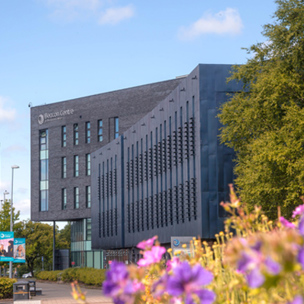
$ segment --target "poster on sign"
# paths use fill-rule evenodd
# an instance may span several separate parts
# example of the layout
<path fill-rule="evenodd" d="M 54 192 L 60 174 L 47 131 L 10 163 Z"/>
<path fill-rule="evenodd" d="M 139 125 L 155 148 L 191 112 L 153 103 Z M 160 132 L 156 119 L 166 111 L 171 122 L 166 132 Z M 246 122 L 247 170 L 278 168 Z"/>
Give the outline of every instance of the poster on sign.
<path fill-rule="evenodd" d="M 14 259 L 14 254 L 13 256 L 14 250 L 14 232 L 1 231 L 0 234 L 0 262 L 2 262 L 13 261 Z"/>
<path fill-rule="evenodd" d="M 15 238 L 14 241 L 14 263 L 24 263 L 26 262 L 25 257 L 26 259 L 26 249 L 25 238 Z"/>

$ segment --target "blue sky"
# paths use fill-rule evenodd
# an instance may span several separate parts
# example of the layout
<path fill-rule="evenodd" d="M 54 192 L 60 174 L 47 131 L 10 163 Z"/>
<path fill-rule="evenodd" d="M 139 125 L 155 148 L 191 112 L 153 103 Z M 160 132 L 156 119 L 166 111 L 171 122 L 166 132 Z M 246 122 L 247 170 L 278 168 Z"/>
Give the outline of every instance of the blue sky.
<path fill-rule="evenodd" d="M 245 63 L 249 55 L 242 48 L 266 40 L 261 34 L 263 25 L 273 22 L 272 16 L 276 9 L 276 4 L 270 0 L 215 0 L 211 1 L 201 0 L 150 1 L 138 0 L 4 0 L 0 2 L 0 187 L 0 200 L 5 189 L 11 192 L 11 166 L 16 164 L 21 167 L 14 172 L 14 204 L 21 213 L 21 219 L 30 218 L 30 111 L 28 105 L 36 106 L 119 89 L 170 79 L 190 73 L 198 63 L 219 63 L 240 64 Z"/>

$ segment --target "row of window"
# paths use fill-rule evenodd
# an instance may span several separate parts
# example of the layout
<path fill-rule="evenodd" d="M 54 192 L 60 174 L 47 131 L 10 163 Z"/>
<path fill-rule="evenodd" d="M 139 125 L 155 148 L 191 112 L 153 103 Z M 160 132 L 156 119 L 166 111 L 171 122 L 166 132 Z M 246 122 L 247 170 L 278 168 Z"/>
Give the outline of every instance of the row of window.
<path fill-rule="evenodd" d="M 80 199 L 79 187 L 74 187 L 73 192 L 73 201 L 74 209 L 79 209 Z M 91 186 L 86 186 L 85 188 L 85 192 L 86 208 L 91 208 Z M 62 210 L 68 209 L 67 208 L 68 199 L 67 194 L 67 190 L 66 188 L 62 188 Z"/>
<path fill-rule="evenodd" d="M 92 122 L 89 121 L 85 122 L 85 143 L 91 143 L 91 123 Z M 79 125 L 80 124 L 77 123 L 73 124 L 73 144 L 78 146 L 79 142 Z M 98 120 L 97 125 L 97 141 L 102 143 L 103 139 L 103 120 Z M 66 147 L 67 143 L 67 129 L 65 125 L 61 127 L 61 143 L 62 147 Z M 119 121 L 118 117 L 114 117 L 114 133 L 112 136 L 114 135 L 114 139 L 118 137 L 119 135 Z"/>
<path fill-rule="evenodd" d="M 48 149 L 48 130 L 46 129 L 44 130 L 40 130 L 39 133 L 39 188 L 39 210 L 42 211 L 48 211 L 49 199 L 49 189 L 48 185 L 49 175 L 49 159 L 48 154 L 49 156 Z"/>
<path fill-rule="evenodd" d="M 74 177 L 78 177 L 79 175 L 79 155 L 74 155 L 73 160 L 73 175 Z M 67 178 L 67 157 L 62 157 L 61 162 L 61 177 L 63 178 Z M 90 154 L 86 154 L 85 156 L 86 168 L 86 175 L 89 176 L 91 175 L 91 158 Z"/>

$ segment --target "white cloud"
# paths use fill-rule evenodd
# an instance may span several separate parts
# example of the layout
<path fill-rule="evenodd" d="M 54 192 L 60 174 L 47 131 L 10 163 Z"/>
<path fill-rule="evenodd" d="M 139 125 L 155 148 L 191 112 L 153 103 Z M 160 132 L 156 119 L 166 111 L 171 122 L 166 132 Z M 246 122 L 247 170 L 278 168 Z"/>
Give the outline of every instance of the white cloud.
<path fill-rule="evenodd" d="M 132 5 L 127 5 L 129 6 L 112 8 L 107 9 L 104 13 L 103 12 L 99 20 L 99 23 L 102 24 L 111 24 L 113 25 L 118 23 L 123 20 L 128 19 L 134 16 L 134 9 Z"/>
<path fill-rule="evenodd" d="M 224 11 L 221 11 L 213 16 L 211 13 L 206 14 L 201 18 L 188 27 L 184 27 L 180 29 L 179 34 L 180 39 L 193 39 L 201 35 L 206 34 L 228 34 L 235 35 L 240 34 L 243 27 L 242 21 L 237 9 L 228 8 Z"/>
<path fill-rule="evenodd" d="M 118 23 L 123 20 L 130 18 L 134 15 L 134 9 L 132 5 L 128 5 L 123 7 L 108 7 L 112 4 L 112 0 L 38 0 L 46 4 L 52 11 L 50 15 L 51 19 L 62 22 L 72 22 L 78 20 L 94 20 L 100 24 L 109 24 L 113 25 Z"/>
<path fill-rule="evenodd" d="M 103 4 L 104 0 L 43 0 L 52 10 L 51 17 L 52 19 L 66 22 L 70 22 L 81 19 L 90 17 L 99 11 L 100 8 Z"/>
<path fill-rule="evenodd" d="M 16 116 L 16 110 L 11 108 L 9 108 L 5 105 L 9 102 L 6 99 L 0 96 L 0 123 L 3 122 L 11 122 L 15 120 Z"/>

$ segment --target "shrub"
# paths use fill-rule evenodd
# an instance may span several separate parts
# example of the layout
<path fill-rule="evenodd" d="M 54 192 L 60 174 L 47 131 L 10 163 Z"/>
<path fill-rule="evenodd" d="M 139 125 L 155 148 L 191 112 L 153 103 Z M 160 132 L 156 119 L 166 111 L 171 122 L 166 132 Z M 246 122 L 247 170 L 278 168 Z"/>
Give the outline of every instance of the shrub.
<path fill-rule="evenodd" d="M 57 271 L 42 271 L 38 273 L 36 273 L 36 278 L 41 280 L 56 281 L 57 281 L 60 276 L 60 274 L 63 272 L 59 270 Z"/>
<path fill-rule="evenodd" d="M 77 281 L 86 285 L 101 286 L 105 278 L 105 270 L 101 269 L 87 268 L 69 268 L 62 271 L 43 271 L 36 274 L 36 278 L 41 280 L 45 280 L 56 281 L 60 279 L 65 282 L 70 282 Z"/>
<path fill-rule="evenodd" d="M 17 280 L 15 279 L 4 278 L 0 278 L 0 299 L 11 298 L 13 295 L 13 283 L 17 282 Z"/>

